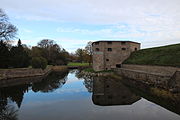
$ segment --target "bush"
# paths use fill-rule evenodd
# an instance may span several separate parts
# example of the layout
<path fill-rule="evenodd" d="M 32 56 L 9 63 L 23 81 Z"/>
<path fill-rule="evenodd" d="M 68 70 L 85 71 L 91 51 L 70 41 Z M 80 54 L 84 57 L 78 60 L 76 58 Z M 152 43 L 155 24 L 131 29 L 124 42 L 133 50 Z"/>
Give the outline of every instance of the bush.
<path fill-rule="evenodd" d="M 45 58 L 41 57 L 35 57 L 33 58 L 32 59 L 32 68 L 38 68 L 45 69 L 47 65 L 47 60 Z"/>

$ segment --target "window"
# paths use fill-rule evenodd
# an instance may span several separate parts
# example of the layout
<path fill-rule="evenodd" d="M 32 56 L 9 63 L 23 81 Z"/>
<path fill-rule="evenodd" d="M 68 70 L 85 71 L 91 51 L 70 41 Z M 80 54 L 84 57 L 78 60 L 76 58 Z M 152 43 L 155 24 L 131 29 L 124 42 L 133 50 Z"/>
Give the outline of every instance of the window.
<path fill-rule="evenodd" d="M 126 48 L 122 48 L 122 50 L 126 50 Z"/>
<path fill-rule="evenodd" d="M 121 64 L 116 64 L 116 68 L 121 68 Z"/>
<path fill-rule="evenodd" d="M 109 59 L 106 59 L 106 61 L 109 61 Z"/>
<path fill-rule="evenodd" d="M 110 41 L 107 42 L 108 44 L 112 44 L 112 42 Z"/>
<path fill-rule="evenodd" d="M 95 42 L 95 45 L 99 45 L 99 42 Z"/>
<path fill-rule="evenodd" d="M 99 51 L 99 48 L 96 48 L 96 51 Z"/>
<path fill-rule="evenodd" d="M 108 48 L 108 51 L 112 51 L 112 48 Z"/>
<path fill-rule="evenodd" d="M 121 42 L 122 45 L 126 44 L 126 42 L 122 41 L 124 42 Z"/>
<path fill-rule="evenodd" d="M 137 48 L 135 48 L 135 51 L 137 51 Z"/>

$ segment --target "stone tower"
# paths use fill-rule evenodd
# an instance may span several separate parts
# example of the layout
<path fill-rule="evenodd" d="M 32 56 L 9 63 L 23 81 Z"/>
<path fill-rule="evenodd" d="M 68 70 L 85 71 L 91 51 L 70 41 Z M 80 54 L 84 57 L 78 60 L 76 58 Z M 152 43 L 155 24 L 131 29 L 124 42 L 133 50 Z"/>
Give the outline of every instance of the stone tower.
<path fill-rule="evenodd" d="M 93 68 L 95 71 L 110 70 L 113 68 L 120 67 L 120 66 L 124 60 L 128 58 L 131 53 L 131 52 L 136 51 L 140 49 L 140 43 L 129 41 L 97 41 L 92 43 L 93 57 Z"/>

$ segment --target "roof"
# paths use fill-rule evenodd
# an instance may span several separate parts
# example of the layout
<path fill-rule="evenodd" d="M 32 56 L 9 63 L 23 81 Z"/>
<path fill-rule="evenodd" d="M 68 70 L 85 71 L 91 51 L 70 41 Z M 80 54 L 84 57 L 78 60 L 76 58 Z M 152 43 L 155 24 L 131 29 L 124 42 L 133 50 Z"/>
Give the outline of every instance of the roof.
<path fill-rule="evenodd" d="M 141 44 L 140 43 L 132 41 L 124 41 L 120 40 L 122 41 L 118 40 L 98 40 L 100 41 L 96 41 L 92 43 L 93 45 L 93 43 L 102 42 L 128 42 L 137 44 Z"/>

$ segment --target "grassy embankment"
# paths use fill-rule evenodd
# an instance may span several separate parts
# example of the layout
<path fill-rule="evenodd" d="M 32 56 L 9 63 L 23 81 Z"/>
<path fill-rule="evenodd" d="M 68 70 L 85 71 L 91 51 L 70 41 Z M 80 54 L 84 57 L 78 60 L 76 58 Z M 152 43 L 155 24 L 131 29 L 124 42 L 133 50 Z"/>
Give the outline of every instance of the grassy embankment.
<path fill-rule="evenodd" d="M 129 58 L 122 63 L 125 64 L 133 64 L 148 65 L 152 65 L 169 66 L 180 67 L 180 44 L 173 44 L 175 45 L 171 45 L 165 46 L 152 48 L 144 49 L 134 52 L 133 52 Z"/>
<path fill-rule="evenodd" d="M 78 63 L 70 62 L 70 64 L 69 62 L 67 66 L 89 66 L 89 63 Z"/>

